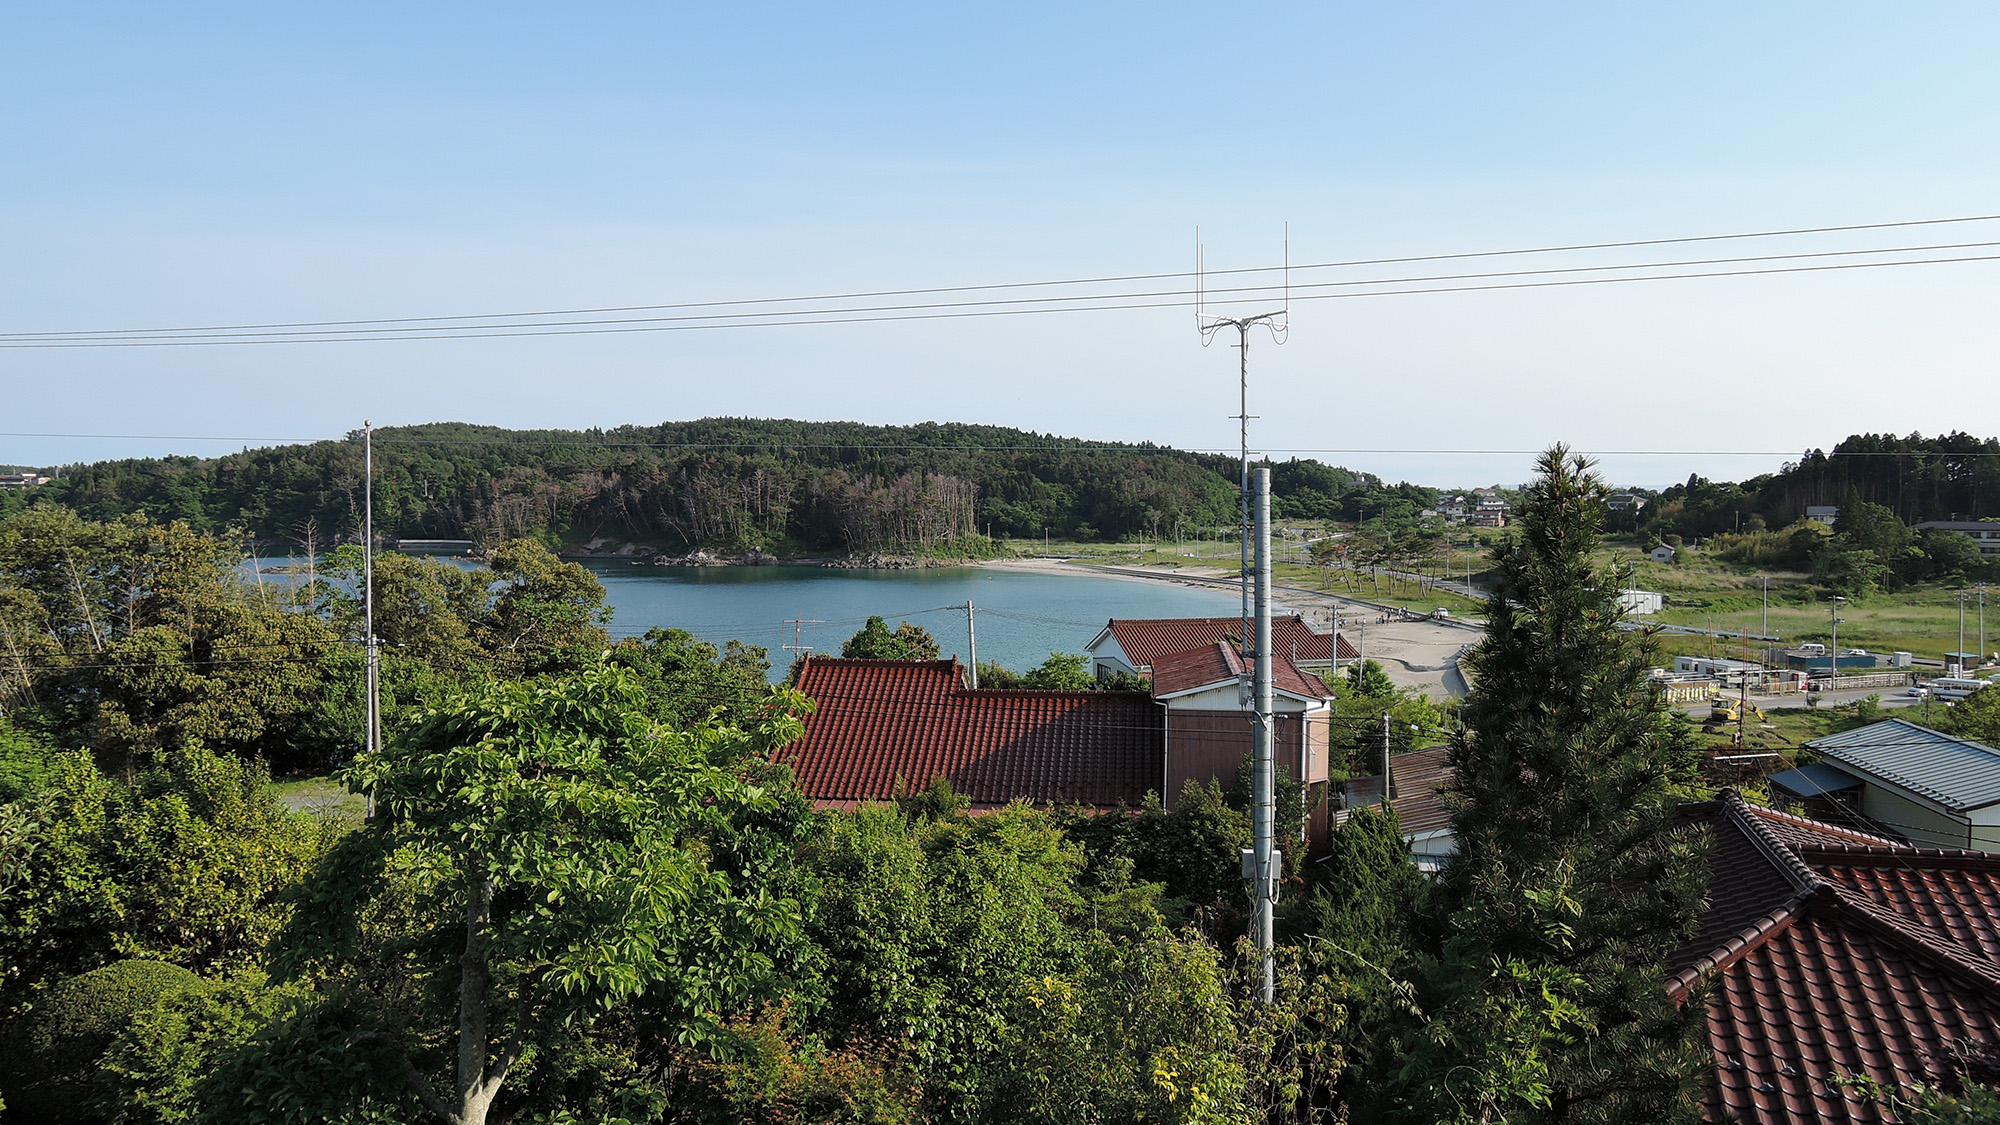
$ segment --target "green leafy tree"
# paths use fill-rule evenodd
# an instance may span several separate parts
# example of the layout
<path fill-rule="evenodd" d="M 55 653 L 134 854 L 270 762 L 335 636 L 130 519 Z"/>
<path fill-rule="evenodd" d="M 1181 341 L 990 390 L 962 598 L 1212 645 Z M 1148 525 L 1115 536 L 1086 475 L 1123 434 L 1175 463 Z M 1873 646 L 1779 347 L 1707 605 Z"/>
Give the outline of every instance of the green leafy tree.
<path fill-rule="evenodd" d="M 1381 665 L 1373 660 L 1364 660 L 1349 664 L 1346 675 L 1347 688 L 1352 693 L 1376 699 L 1392 697 L 1396 694 L 1396 688 Z"/>
<path fill-rule="evenodd" d="M 677 1017 L 664 1033 L 695 1042 L 713 1033 L 721 1012 L 771 985 L 776 958 L 799 939 L 797 903 L 745 890 L 713 856 L 733 817 L 777 800 L 736 768 L 797 736 L 799 699 L 775 700 L 756 727 L 664 728 L 647 717 L 644 694 L 621 669 L 602 664 L 541 682 L 493 682 L 432 709 L 382 753 L 360 759 L 343 775 L 352 787 L 375 795 L 377 814 L 364 830 L 345 838 L 296 895 L 298 911 L 277 946 L 281 975 L 370 973 L 379 967 L 352 962 L 361 947 L 361 915 L 396 885 L 386 873 L 391 861 L 420 873 L 409 915 L 424 932 L 408 953 L 413 984 L 446 1001 L 423 1036 L 399 1038 L 389 1031 L 363 1033 L 354 1042 L 391 1049 L 416 1100 L 444 1122 L 470 1125 L 486 1120 L 513 1069 L 538 1045 L 550 1050 L 621 1002 L 645 999 Z M 424 1046 L 434 1038 L 451 1046 L 446 1067 Z"/>
<path fill-rule="evenodd" d="M 903 660 L 934 660 L 939 658 L 938 644 L 928 631 L 907 621 L 902 622 L 892 633 L 881 616 L 870 616 L 862 629 L 843 643 L 841 655 L 845 658 Z"/>
<path fill-rule="evenodd" d="M 771 689 L 766 675 L 770 667 L 766 649 L 731 640 L 721 649 L 682 629 L 650 629 L 642 639 L 625 639 L 610 649 L 610 662 L 627 670 L 645 693 L 654 716 L 675 726 L 691 726 L 716 712 L 726 723 L 753 722 L 769 700 Z"/>
<path fill-rule="evenodd" d="M 488 559 L 494 576 L 501 584 L 482 624 L 484 644 L 493 663 L 504 672 L 534 673 L 572 667 L 591 660 L 610 645 L 605 627 L 611 617 L 602 584 L 580 564 L 562 561 L 538 541 L 521 539 L 506 542 L 493 549 Z"/>
<path fill-rule="evenodd" d="M 1090 671 L 1090 658 L 1085 654 L 1051 652 L 1047 660 L 1026 674 L 1023 680 L 1023 687 L 1040 690 L 1089 690 L 1096 686 Z"/>
<path fill-rule="evenodd" d="M 1445 940 L 1425 972 L 1426 1026 L 1406 1041 L 1395 1116 L 1423 1120 L 1692 1121 L 1708 1061 L 1699 1038 L 1701 1003 L 1678 1009 L 1666 999 L 1663 964 L 1668 953 L 1691 932 L 1706 878 L 1699 843 L 1673 831 L 1672 773 L 1659 696 L 1646 685 L 1654 654 L 1645 638 L 1618 629 L 1621 574 L 1601 572 L 1592 561 L 1603 516 L 1603 484 L 1560 445 L 1546 453 L 1520 510 L 1520 540 L 1496 551 L 1498 582 L 1487 604 L 1489 632 L 1470 657 L 1477 687 L 1463 710 L 1468 736 L 1453 746 L 1451 760 L 1461 801 L 1453 816 L 1460 852 L 1445 870 L 1435 925 Z"/>

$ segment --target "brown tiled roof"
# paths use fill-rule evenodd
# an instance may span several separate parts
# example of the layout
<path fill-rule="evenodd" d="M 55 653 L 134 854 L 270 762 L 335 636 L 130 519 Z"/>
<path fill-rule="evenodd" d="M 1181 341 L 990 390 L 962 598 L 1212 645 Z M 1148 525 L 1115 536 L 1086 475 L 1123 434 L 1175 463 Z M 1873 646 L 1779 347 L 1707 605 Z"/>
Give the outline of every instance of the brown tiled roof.
<path fill-rule="evenodd" d="M 1703 977 L 1711 980 L 1708 1029 L 1717 1069 L 1707 1117 L 1751 1122 L 1888 1121 L 1883 1108 L 1835 1079 L 1862 1075 L 1900 1086 L 1946 1079 L 1953 1045 L 1965 1041 L 1992 1051 L 2000 1040 L 2000 857 L 1983 853 L 1913 848 L 1749 805 L 1731 791 L 1716 801 L 1685 808 L 1684 817 L 1707 826 L 1713 838 L 1711 891 L 1698 934 L 1670 959 L 1671 992 L 1680 999 Z"/>
<path fill-rule="evenodd" d="M 1153 667 L 1159 659 L 1170 654 L 1241 638 L 1242 622 L 1239 617 L 1213 617 L 1205 618 L 1141 619 L 1110 619 L 1106 628 L 1135 667 L 1143 670 Z M 1314 632 L 1299 614 L 1272 618 L 1274 653 L 1307 663 L 1329 662 L 1337 647 L 1339 660 L 1356 659 L 1360 653 L 1342 636 Z"/>
<path fill-rule="evenodd" d="M 1152 666 L 1152 695 L 1157 698 L 1233 680 L 1250 673 L 1251 669 L 1232 645 L 1218 640 L 1212 644 L 1159 656 Z M 1302 671 L 1279 652 L 1272 660 L 1272 682 L 1274 689 L 1310 699 L 1324 699 L 1333 695 L 1318 677 Z"/>
<path fill-rule="evenodd" d="M 1395 795 L 1392 800 L 1402 832 L 1409 836 L 1449 826 L 1451 814 L 1443 796 L 1450 786 L 1452 775 L 1448 762 L 1449 746 L 1437 746 L 1390 756 Z M 1350 809 L 1379 801 L 1381 781 L 1378 776 L 1355 778 L 1346 783 L 1347 801 Z"/>
<path fill-rule="evenodd" d="M 1139 804 L 1149 789 L 1158 789 L 1163 756 L 1162 709 L 1142 692 L 1000 690 L 969 690 L 958 661 L 857 660 L 811 657 L 801 670 L 798 687 L 818 704 L 802 737 L 781 751 L 808 797 L 831 804 L 887 799 L 944 778 L 977 806 L 999 806 L 1017 798 L 1106 806 Z"/>

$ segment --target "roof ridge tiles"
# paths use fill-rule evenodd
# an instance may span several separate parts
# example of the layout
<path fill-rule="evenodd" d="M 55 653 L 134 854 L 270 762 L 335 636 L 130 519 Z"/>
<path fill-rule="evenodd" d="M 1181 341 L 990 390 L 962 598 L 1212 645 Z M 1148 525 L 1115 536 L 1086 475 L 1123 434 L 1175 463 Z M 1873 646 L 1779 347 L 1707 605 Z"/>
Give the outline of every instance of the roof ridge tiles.
<path fill-rule="evenodd" d="M 1802 891 L 1793 895 L 1777 907 L 1749 923 L 1718 946 L 1713 952 L 1706 954 L 1668 980 L 1668 995 L 1677 1002 L 1685 998 L 1705 974 L 1724 970 L 1791 925 L 1798 917 L 1802 908 L 1809 904 L 1815 892 Z"/>
<path fill-rule="evenodd" d="M 1830 842 L 1821 844 L 1798 845 L 1792 849 L 1802 858 L 1824 859 L 1830 862 L 1854 864 L 1860 861 L 1880 861 L 1884 864 L 1907 868 L 1918 862 L 1948 860 L 1956 867 L 2000 871 L 2000 853 L 1961 849 L 1943 849 L 1901 845 L 1874 846 Z"/>
<path fill-rule="evenodd" d="M 1812 891 L 1825 884 L 1824 880 L 1798 857 L 1793 851 L 1771 833 L 1766 825 L 1736 790 L 1730 788 L 1721 795 L 1725 815 L 1735 822 L 1753 844 L 1787 879 L 1798 892 Z"/>
<path fill-rule="evenodd" d="M 1824 834 L 1871 842 L 1871 846 L 1904 847 L 1889 838 L 1862 832 L 1855 829 L 1744 801 L 1743 803 L 1752 815 L 1762 820 L 1810 830 Z M 1719 798 L 1717 802 L 1705 803 L 1718 805 L 1722 803 Z"/>

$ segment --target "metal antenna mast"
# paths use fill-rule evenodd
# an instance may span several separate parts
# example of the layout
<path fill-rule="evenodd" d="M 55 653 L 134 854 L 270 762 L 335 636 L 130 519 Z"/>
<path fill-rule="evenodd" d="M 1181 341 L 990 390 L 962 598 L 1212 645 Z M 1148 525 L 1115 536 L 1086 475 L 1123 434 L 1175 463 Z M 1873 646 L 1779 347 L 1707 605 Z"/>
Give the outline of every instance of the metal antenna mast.
<path fill-rule="evenodd" d="M 1239 500 L 1241 653 L 1247 659 L 1252 655 L 1251 534 L 1251 486 L 1248 440 L 1248 423 L 1251 419 L 1247 406 L 1247 359 L 1249 332 L 1254 325 L 1262 324 L 1270 330 L 1275 343 L 1282 344 L 1289 332 L 1289 224 L 1285 231 L 1284 308 L 1244 317 L 1226 317 L 1205 312 L 1204 256 L 1198 227 L 1196 247 L 1196 319 L 1203 346 L 1207 347 L 1214 335 L 1224 327 L 1234 327 L 1239 333 L 1239 416 L 1241 446 Z"/>

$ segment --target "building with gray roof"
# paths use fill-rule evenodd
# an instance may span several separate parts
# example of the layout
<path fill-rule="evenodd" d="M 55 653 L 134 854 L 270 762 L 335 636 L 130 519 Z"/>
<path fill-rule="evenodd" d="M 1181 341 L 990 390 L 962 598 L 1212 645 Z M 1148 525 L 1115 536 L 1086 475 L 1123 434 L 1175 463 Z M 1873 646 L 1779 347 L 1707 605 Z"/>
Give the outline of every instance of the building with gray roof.
<path fill-rule="evenodd" d="M 1891 719 L 1805 743 L 1821 756 L 1823 768 L 1791 771 L 1771 777 L 1773 789 L 1802 799 L 1828 796 L 1844 786 L 1831 770 L 1852 778 L 1860 793 L 1851 810 L 1871 825 L 1918 845 L 2000 852 L 2000 750 L 1976 741 L 1950 735 L 1901 719 Z"/>

